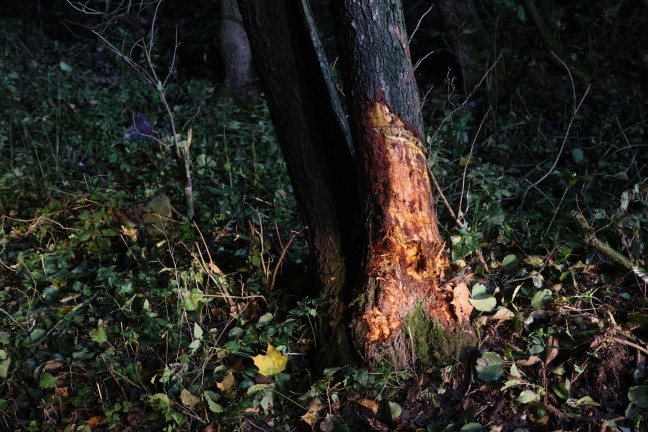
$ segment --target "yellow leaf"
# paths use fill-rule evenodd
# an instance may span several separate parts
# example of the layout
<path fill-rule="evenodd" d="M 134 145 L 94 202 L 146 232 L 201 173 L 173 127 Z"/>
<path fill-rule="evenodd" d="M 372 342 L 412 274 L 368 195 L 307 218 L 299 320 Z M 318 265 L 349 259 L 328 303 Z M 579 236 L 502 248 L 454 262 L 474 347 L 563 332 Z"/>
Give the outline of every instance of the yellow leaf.
<path fill-rule="evenodd" d="M 318 413 L 323 407 L 322 402 L 318 398 L 314 398 L 311 402 L 307 412 L 300 417 L 313 428 L 318 418 Z"/>
<path fill-rule="evenodd" d="M 259 374 L 266 376 L 271 376 L 281 372 L 286 368 L 288 357 L 277 350 L 268 343 L 267 354 L 265 355 L 259 355 L 252 357 L 255 366 L 259 368 Z"/>
<path fill-rule="evenodd" d="M 223 378 L 222 382 L 217 382 L 216 385 L 219 390 L 224 393 L 226 393 L 230 392 L 235 383 L 235 379 L 234 376 L 231 371 Z"/>

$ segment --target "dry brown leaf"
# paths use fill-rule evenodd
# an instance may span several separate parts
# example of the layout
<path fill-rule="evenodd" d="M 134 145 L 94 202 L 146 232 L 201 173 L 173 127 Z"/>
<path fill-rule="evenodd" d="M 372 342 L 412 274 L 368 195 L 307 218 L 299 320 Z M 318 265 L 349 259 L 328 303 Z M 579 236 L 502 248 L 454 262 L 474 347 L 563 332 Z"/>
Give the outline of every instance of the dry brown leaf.
<path fill-rule="evenodd" d="M 360 399 L 353 401 L 355 403 L 371 411 L 372 411 L 373 414 L 377 414 L 379 409 L 379 405 L 377 401 L 373 400 L 365 399 Z"/>
<path fill-rule="evenodd" d="M 460 281 L 462 282 L 457 283 L 453 290 L 453 300 L 451 303 L 454 308 L 455 314 L 459 322 L 469 320 L 474 307 L 469 301 L 471 293 L 465 281 Z"/>
<path fill-rule="evenodd" d="M 90 425 L 99 426 L 105 424 L 106 420 L 106 416 L 93 416 L 86 420 L 86 423 Z"/>
<path fill-rule="evenodd" d="M 528 359 L 515 361 L 517 362 L 515 363 L 521 366 L 529 366 L 534 365 L 541 362 L 542 360 L 537 356 L 530 356 Z"/>
<path fill-rule="evenodd" d="M 547 365 L 557 357 L 559 353 L 559 340 L 551 334 L 547 339 L 547 343 L 544 352 L 544 362 L 545 366 Z"/>

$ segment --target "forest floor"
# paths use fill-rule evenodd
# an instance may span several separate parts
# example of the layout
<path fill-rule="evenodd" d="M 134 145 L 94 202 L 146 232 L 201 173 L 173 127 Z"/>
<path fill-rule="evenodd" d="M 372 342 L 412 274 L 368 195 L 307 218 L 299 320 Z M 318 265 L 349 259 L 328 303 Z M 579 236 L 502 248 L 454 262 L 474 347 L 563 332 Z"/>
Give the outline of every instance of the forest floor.
<path fill-rule="evenodd" d="M 606 85 L 576 83 L 558 68 L 531 71 L 517 92 L 489 111 L 470 107 L 444 88 L 431 93 L 425 109 L 431 169 L 443 194 L 462 222 L 460 229 L 444 205 L 437 207 L 452 264 L 447 277 L 463 276 L 470 286 L 479 344 L 470 364 L 416 365 L 405 371 L 360 369 L 341 364 L 319 373 L 313 369 L 321 298 L 302 296 L 308 285 L 308 249 L 289 181 L 264 101 L 243 107 L 232 104 L 211 80 L 172 76 L 163 89 L 126 63 L 93 41 L 54 37 L 16 20 L 2 19 L 0 25 L 0 340 L 0 431 L 196 430 L 200 431 L 319 430 L 514 431 L 537 430 L 628 431 L 645 429 L 648 404 L 648 317 L 645 266 L 648 213 L 648 185 L 646 181 L 646 105 L 637 104 L 631 75 L 611 74 Z M 171 146 L 175 139 L 187 146 L 190 125 L 195 214 L 193 222 L 185 220 L 186 200 Z M 133 121 L 142 112 L 156 131 L 156 139 L 133 137 Z M 161 77 L 168 67 L 162 50 L 155 59 Z M 163 97 L 170 103 L 172 117 L 165 111 Z"/>

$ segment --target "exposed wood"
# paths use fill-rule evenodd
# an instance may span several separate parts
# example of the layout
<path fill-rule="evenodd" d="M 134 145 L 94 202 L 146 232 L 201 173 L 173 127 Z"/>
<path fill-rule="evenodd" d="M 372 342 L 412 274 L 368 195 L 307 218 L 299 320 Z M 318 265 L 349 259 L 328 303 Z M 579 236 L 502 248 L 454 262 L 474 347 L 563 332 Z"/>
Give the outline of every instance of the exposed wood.
<path fill-rule="evenodd" d="M 363 219 L 365 223 L 365 287 L 356 299 L 357 313 L 352 326 L 357 347 L 362 350 L 365 360 L 372 365 L 384 360 L 399 368 L 410 366 L 412 360 L 403 326 L 404 321 L 418 307 L 423 307 L 428 315 L 451 335 L 464 327 L 470 318 L 454 312 L 452 291 L 444 290 L 439 281 L 447 265 L 443 242 L 438 231 L 433 197 L 423 147 L 422 121 L 418 92 L 413 74 L 400 1 L 361 1 L 335 0 L 335 6 L 338 42 L 351 128 L 359 161 L 363 198 Z"/>

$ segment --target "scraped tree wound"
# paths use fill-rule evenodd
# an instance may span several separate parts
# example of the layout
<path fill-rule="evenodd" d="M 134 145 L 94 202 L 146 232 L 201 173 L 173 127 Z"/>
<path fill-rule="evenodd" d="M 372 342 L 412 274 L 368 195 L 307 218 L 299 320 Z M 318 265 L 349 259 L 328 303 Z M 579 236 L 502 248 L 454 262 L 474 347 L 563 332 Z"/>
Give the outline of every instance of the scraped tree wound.
<path fill-rule="evenodd" d="M 437 350 L 441 345 L 457 347 L 441 357 L 458 356 L 465 345 L 470 345 L 468 289 L 463 284 L 455 289 L 439 284 L 448 264 L 438 226 L 423 146 L 423 130 L 420 100 L 413 72 L 400 2 L 367 0 L 363 1 L 335 0 L 338 45 L 352 133 L 360 168 L 361 188 L 364 201 L 365 240 L 366 244 L 364 286 L 357 301 L 358 310 L 352 325 L 356 346 L 362 350 L 365 360 L 371 364 L 385 360 L 397 367 L 407 367 L 413 363 L 411 346 Z M 428 339 L 432 331 L 439 340 L 431 344 L 408 344 L 406 336 Z M 426 318 L 415 329 L 408 318 L 415 313 Z M 414 351 L 414 356 L 428 357 L 428 353 Z M 404 329 L 406 320 L 411 324 Z"/>
<path fill-rule="evenodd" d="M 322 312 L 330 325 L 322 330 L 320 366 L 361 361 L 371 366 L 385 361 L 396 368 L 410 367 L 417 361 L 451 361 L 472 343 L 469 321 L 470 309 L 466 285 L 451 286 L 441 281 L 448 264 L 438 226 L 423 144 L 423 130 L 420 101 L 412 69 L 400 2 L 391 0 L 332 1 L 348 118 L 341 114 L 342 106 L 338 99 L 306 0 L 278 0 L 271 3 L 248 0 L 238 0 L 254 56 L 264 83 L 274 124 L 295 190 L 302 216 L 309 228 L 309 241 L 327 306 Z"/>

